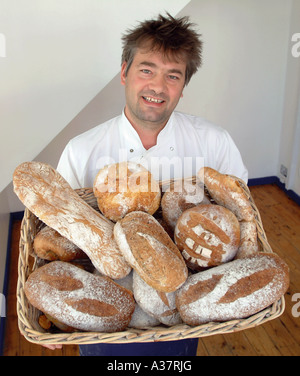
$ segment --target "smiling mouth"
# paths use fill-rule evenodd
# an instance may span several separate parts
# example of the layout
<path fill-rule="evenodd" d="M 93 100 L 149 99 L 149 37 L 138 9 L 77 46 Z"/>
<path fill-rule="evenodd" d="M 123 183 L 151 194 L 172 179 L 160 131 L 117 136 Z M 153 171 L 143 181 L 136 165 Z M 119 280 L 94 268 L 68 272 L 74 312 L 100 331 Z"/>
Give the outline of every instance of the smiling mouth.
<path fill-rule="evenodd" d="M 150 97 L 144 96 L 143 95 L 143 99 L 148 102 L 151 103 L 157 103 L 159 104 L 164 102 L 164 100 L 162 100 Z"/>

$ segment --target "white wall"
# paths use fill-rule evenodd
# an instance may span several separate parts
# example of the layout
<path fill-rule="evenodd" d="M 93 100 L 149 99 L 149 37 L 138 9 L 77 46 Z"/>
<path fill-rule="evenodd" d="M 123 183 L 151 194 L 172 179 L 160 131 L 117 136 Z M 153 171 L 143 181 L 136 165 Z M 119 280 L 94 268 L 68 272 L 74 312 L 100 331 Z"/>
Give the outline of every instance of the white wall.
<path fill-rule="evenodd" d="M 300 0 L 294 0 L 291 15 L 291 19 L 289 35 L 289 47 L 287 55 L 287 71 L 284 101 L 284 107 L 282 123 L 282 128 L 280 138 L 280 149 L 278 167 L 278 175 L 282 181 L 286 183 L 286 187 L 293 190 L 300 196 L 300 56 L 293 56 L 292 51 L 296 45 L 295 41 L 292 41 L 292 35 L 300 33 Z M 288 168 L 288 174 L 287 178 L 280 175 L 280 166 L 283 165 Z M 298 40 L 296 52 L 300 53 L 299 38 Z"/>
<path fill-rule="evenodd" d="M 291 7 L 291 1 L 270 0 L 193 0 L 181 13 L 190 14 L 193 21 L 199 25 L 204 41 L 204 64 L 199 73 L 193 78 L 182 99 L 179 109 L 205 117 L 227 129 L 239 147 L 245 163 L 249 170 L 249 178 L 256 178 L 277 175 L 278 159 L 282 118 L 287 53 L 289 41 L 289 27 Z"/>

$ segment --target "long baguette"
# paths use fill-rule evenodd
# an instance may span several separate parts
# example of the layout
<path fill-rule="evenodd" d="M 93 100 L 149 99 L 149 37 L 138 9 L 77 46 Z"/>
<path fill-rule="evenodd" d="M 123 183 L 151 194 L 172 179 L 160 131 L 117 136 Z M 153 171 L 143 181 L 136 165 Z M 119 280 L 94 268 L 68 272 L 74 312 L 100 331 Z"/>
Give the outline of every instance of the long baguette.
<path fill-rule="evenodd" d="M 114 224 L 87 204 L 71 187 L 65 179 L 53 168 L 47 164 L 39 162 L 24 162 L 15 169 L 13 176 L 14 191 L 25 206 L 42 221 L 72 242 L 85 252 L 99 272 L 114 279 L 119 279 L 124 277 L 130 272 L 131 268 L 125 260 L 113 238 L 113 228 Z"/>

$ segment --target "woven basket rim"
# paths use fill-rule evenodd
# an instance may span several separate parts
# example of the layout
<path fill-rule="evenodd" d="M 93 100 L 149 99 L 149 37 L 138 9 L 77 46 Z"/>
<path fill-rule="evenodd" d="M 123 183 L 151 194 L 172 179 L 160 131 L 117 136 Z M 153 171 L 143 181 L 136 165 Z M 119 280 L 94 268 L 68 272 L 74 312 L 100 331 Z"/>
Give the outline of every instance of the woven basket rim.
<path fill-rule="evenodd" d="M 25 207 L 24 215 L 21 226 L 18 266 L 17 297 L 17 306 L 18 324 L 21 334 L 30 342 L 40 344 L 79 344 L 149 342 L 168 341 L 202 337 L 235 332 L 255 327 L 261 325 L 282 315 L 285 308 L 285 303 L 284 296 L 265 309 L 247 318 L 234 320 L 223 322 L 212 322 L 193 327 L 183 323 L 179 325 L 168 327 L 161 325 L 145 329 L 138 329 L 128 328 L 124 331 L 111 333 L 93 332 L 55 333 L 49 333 L 43 330 L 34 319 L 34 315 L 37 318 L 40 311 L 34 308 L 27 300 L 24 290 L 25 283 L 30 273 L 36 268 L 39 260 L 35 255 L 33 265 L 29 265 L 29 256 L 33 254 L 32 249 L 32 244 L 40 223 L 39 219 Z M 259 241 L 263 252 L 273 253 L 266 236 L 259 212 L 252 197 L 249 188 L 243 180 L 236 178 L 249 200 L 254 211 Z M 92 188 L 82 188 L 76 190 L 79 196 L 86 200 L 90 205 L 96 207 L 96 202 Z M 172 181 L 160 182 L 161 187 L 171 183 Z M 190 180 L 195 181 L 196 177 L 192 176 Z"/>

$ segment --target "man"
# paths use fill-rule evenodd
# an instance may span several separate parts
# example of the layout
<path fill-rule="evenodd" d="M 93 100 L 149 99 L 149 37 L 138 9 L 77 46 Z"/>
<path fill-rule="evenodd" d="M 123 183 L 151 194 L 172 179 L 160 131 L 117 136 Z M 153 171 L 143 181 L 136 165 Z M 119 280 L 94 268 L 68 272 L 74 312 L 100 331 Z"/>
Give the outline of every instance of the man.
<path fill-rule="evenodd" d="M 184 88 L 201 65 L 202 44 L 187 17 L 176 19 L 167 14 L 167 18 L 160 15 L 157 20 L 151 20 L 140 23 L 136 28 L 127 32 L 123 37 L 123 48 L 121 72 L 121 83 L 125 86 L 126 104 L 123 114 L 78 136 L 69 142 L 61 156 L 57 169 L 74 188 L 91 187 L 99 169 L 109 163 L 115 163 L 125 160 L 131 160 L 141 163 L 150 170 L 157 179 L 166 180 L 172 178 L 196 175 L 197 171 L 203 164 L 216 169 L 221 172 L 238 176 L 247 182 L 248 175 L 239 152 L 231 138 L 225 130 L 197 117 L 183 114 L 174 111 L 183 93 Z M 81 355 L 196 355 L 197 340 L 190 340 L 146 344 L 104 345 L 80 346 Z M 167 176 L 162 176 L 162 171 L 167 171 Z M 167 164 L 169 169 L 163 168 Z"/>
<path fill-rule="evenodd" d="M 200 166 L 200 162 L 221 172 L 236 175 L 247 182 L 248 175 L 239 152 L 228 133 L 224 130 L 200 118 L 173 112 L 183 94 L 184 88 L 201 64 L 201 56 L 202 44 L 197 33 L 193 30 L 187 18 L 174 19 L 169 14 L 167 18 L 161 16 L 156 20 L 145 21 L 135 29 L 128 32 L 123 38 L 124 45 L 122 57 L 121 82 L 125 87 L 126 105 L 121 115 L 94 128 L 71 140 L 63 152 L 58 165 L 58 170 L 74 188 L 91 187 L 98 171 L 106 164 L 119 162 L 125 160 L 132 160 L 140 163 L 150 170 L 156 179 L 165 180 L 184 176 L 189 177 L 195 175 Z M 173 168 L 167 176 L 161 176 L 161 171 L 167 163 Z"/>

